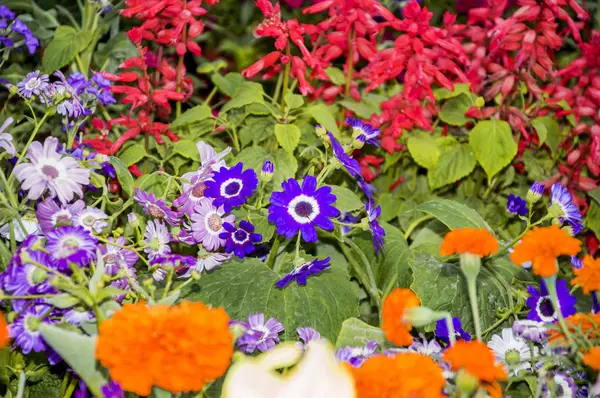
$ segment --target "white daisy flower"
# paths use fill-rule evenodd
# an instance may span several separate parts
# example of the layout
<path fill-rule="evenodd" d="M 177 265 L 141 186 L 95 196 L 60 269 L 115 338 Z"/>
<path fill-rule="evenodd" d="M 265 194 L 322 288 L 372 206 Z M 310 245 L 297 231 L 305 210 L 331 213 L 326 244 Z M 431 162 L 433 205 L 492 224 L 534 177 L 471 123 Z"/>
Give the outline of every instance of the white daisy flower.
<path fill-rule="evenodd" d="M 521 370 L 531 368 L 531 364 L 529 361 L 531 358 L 531 353 L 527 342 L 522 338 L 515 335 L 510 327 L 502 330 L 501 335 L 494 335 L 488 343 L 488 347 L 492 350 L 496 359 L 497 363 L 502 364 L 508 372 L 516 374 Z"/>

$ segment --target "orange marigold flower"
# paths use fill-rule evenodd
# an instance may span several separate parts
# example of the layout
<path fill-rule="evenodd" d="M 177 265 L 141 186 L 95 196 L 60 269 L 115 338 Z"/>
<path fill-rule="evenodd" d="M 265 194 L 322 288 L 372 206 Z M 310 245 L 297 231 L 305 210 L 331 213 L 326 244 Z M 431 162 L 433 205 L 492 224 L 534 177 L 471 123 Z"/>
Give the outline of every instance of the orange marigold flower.
<path fill-rule="evenodd" d="M 5 319 L 4 315 L 1 311 L 0 314 L 0 348 L 1 348 L 9 344 L 10 340 L 9 335 L 8 326 Z"/>
<path fill-rule="evenodd" d="M 596 291 L 600 290 L 600 259 L 595 259 L 589 255 L 586 255 L 583 259 L 583 267 L 573 270 L 575 277 L 571 280 L 571 284 L 574 285 L 579 284 L 582 288 L 585 294 L 588 294 L 592 291 Z"/>
<path fill-rule="evenodd" d="M 568 330 L 572 333 L 576 333 L 581 335 L 588 340 L 595 340 L 600 338 L 600 335 L 597 330 L 600 325 L 600 313 L 597 314 L 591 313 L 577 313 L 566 318 L 565 320 Z M 549 332 L 549 341 L 554 344 L 566 344 L 566 339 L 561 330 L 551 329 Z"/>
<path fill-rule="evenodd" d="M 503 367 L 495 363 L 495 358 L 493 353 L 489 347 L 483 343 L 477 340 L 468 342 L 461 339 L 445 351 L 444 356 L 444 360 L 450 364 L 453 370 L 457 371 L 461 368 L 481 381 L 492 383 L 498 380 L 506 380 L 507 374 Z"/>
<path fill-rule="evenodd" d="M 584 363 L 593 369 L 597 371 L 600 371 L 600 347 L 593 347 L 584 355 L 583 360 Z"/>
<path fill-rule="evenodd" d="M 558 270 L 556 262 L 556 258 L 561 255 L 567 255 L 574 256 L 580 251 L 581 241 L 571 236 L 564 230 L 553 224 L 552 226 L 539 228 L 535 227 L 525 235 L 520 243 L 515 246 L 514 250 L 510 255 L 511 260 L 517 265 L 521 265 L 526 262 L 533 262 L 533 270 L 536 275 L 543 277 L 548 277 L 556 274 Z"/>
<path fill-rule="evenodd" d="M 446 234 L 443 240 L 440 250 L 441 254 L 445 256 L 451 255 L 457 253 L 468 253 L 483 257 L 494 253 L 498 251 L 499 245 L 495 237 L 486 229 L 465 228 L 461 229 L 455 229 Z"/>
<path fill-rule="evenodd" d="M 409 397 L 432 398 L 443 397 L 442 390 L 445 384 L 442 368 L 438 365 L 428 356 L 415 353 L 401 353 L 393 357 L 381 356 L 374 356 L 365 361 L 360 368 L 348 367 L 354 376 L 357 398 L 398 398 Z"/>
<path fill-rule="evenodd" d="M 174 306 L 158 305 L 149 307 L 145 303 L 127 304 L 111 318 L 101 323 L 96 348 L 96 357 L 104 367 L 108 369 L 112 379 L 120 384 L 123 389 L 144 396 L 149 395 L 153 386 L 175 393 L 201 390 L 207 382 L 222 376 L 228 368 L 233 352 L 233 338 L 228 328 L 229 318 L 222 308 L 212 309 L 203 304 L 183 301 L 180 305 Z"/>
<path fill-rule="evenodd" d="M 395 288 L 384 300 L 382 311 L 382 327 L 388 340 L 399 346 L 407 346 L 413 343 L 413 338 L 410 333 L 412 326 L 410 323 L 405 322 L 405 310 L 420 306 L 420 301 L 414 292 L 408 289 Z"/>

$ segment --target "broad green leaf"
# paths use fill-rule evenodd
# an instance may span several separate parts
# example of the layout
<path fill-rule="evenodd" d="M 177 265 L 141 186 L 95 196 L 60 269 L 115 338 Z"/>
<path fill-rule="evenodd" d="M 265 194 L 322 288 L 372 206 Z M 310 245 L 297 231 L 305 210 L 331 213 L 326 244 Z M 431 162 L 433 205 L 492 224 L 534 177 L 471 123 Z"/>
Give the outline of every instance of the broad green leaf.
<path fill-rule="evenodd" d="M 559 126 L 555 119 L 550 115 L 545 115 L 547 116 L 538 117 L 532 120 L 531 122 L 537 133 L 539 138 L 539 144 L 540 146 L 546 143 L 553 153 L 557 150 L 561 140 L 562 139 Z"/>
<path fill-rule="evenodd" d="M 235 157 L 232 163 L 234 165 L 238 163 L 238 162 L 242 162 L 244 166 L 244 169 L 251 168 L 255 170 L 259 174 L 262 168 L 263 163 L 268 156 L 268 152 L 262 147 L 258 146 L 253 146 L 255 147 L 250 147 L 243 150 Z M 275 170 L 277 167 L 275 164 Z"/>
<path fill-rule="evenodd" d="M 29 380 L 27 384 L 26 393 L 28 398 L 39 398 L 60 397 L 61 383 L 63 376 L 51 372 L 47 372 L 41 376 L 40 380 L 32 384 Z"/>
<path fill-rule="evenodd" d="M 325 73 L 330 77 L 332 83 L 337 86 L 342 86 L 345 84 L 345 80 L 346 78 L 343 72 L 343 71 L 338 68 L 334 67 L 328 67 L 325 69 Z"/>
<path fill-rule="evenodd" d="M 149 192 L 159 196 L 163 194 L 166 188 L 167 177 L 162 174 L 154 173 L 144 175 L 135 181 L 135 186 L 141 190 Z"/>
<path fill-rule="evenodd" d="M 268 222 L 268 214 L 266 209 L 262 209 L 258 211 L 254 210 L 250 210 L 246 208 L 241 207 L 234 210 L 233 212 L 237 220 L 243 219 L 247 220 L 253 224 L 255 228 L 254 232 L 262 236 L 262 242 L 266 242 L 270 241 L 273 236 L 275 232 L 275 225 Z"/>
<path fill-rule="evenodd" d="M 191 286 L 192 292 L 183 297 L 184 299 L 203 302 L 213 306 L 223 306 L 232 319 L 246 320 L 249 314 L 263 312 L 266 318 L 273 317 L 283 323 L 285 330 L 280 336 L 284 339 L 297 339 L 296 327 L 311 327 L 320 332 L 322 336 L 332 341 L 338 336 L 344 320 L 357 315 L 358 299 L 348 275 L 343 268 L 335 264 L 329 269 L 318 275 L 308 278 L 306 286 L 299 286 L 295 281 L 282 290 L 273 285 L 291 269 L 293 253 L 280 273 L 275 273 L 262 262 L 252 258 L 241 261 L 235 261 L 213 271 L 209 277 L 203 278 Z M 307 256 L 302 256 L 308 260 Z"/>
<path fill-rule="evenodd" d="M 53 39 L 48 45 L 44 52 L 42 63 L 45 71 L 51 73 L 60 69 L 71 62 L 78 54 L 86 48 L 92 39 L 92 32 L 85 30 L 79 31 L 67 25 L 62 25 L 57 28 Z"/>
<path fill-rule="evenodd" d="M 455 83 L 454 86 L 454 90 L 452 91 L 445 88 L 438 88 L 433 90 L 434 96 L 436 100 L 442 100 L 457 97 L 464 93 L 466 94 L 470 93 L 470 83 Z"/>
<path fill-rule="evenodd" d="M 228 66 L 227 62 L 223 59 L 217 59 L 216 61 L 203 63 L 198 66 L 196 70 L 197 74 L 207 74 L 215 72 L 217 72 L 222 69 L 226 68 Z"/>
<path fill-rule="evenodd" d="M 273 109 L 273 104 L 265 103 L 252 103 L 245 108 L 245 112 L 248 114 L 255 115 L 259 115 L 263 116 L 266 115 L 270 115 L 274 112 L 279 112 L 278 108 L 277 110 Z"/>
<path fill-rule="evenodd" d="M 272 117 L 260 117 L 250 116 L 245 119 L 245 124 L 239 131 L 239 136 L 242 146 L 244 147 L 251 143 L 258 144 L 273 136 L 275 132 L 274 129 L 276 122 Z M 250 106 L 257 105 L 259 104 L 253 104 Z"/>
<path fill-rule="evenodd" d="M 408 140 L 407 144 L 410 154 L 417 164 L 427 169 L 431 169 L 435 167 L 440 157 L 440 151 L 434 138 L 428 134 L 417 136 L 411 136 Z"/>
<path fill-rule="evenodd" d="M 273 190 L 280 190 L 282 182 L 294 177 L 298 169 L 298 163 L 296 158 L 291 154 L 281 149 L 276 149 L 270 153 L 270 157 L 274 164 L 275 168 L 272 183 Z"/>
<path fill-rule="evenodd" d="M 134 186 L 134 182 L 133 178 L 126 165 L 117 157 L 111 156 L 110 159 L 110 163 L 114 168 L 119 182 L 121 186 L 122 191 L 126 193 L 130 198 L 133 194 Z"/>
<path fill-rule="evenodd" d="M 361 209 L 364 205 L 358 196 L 354 192 L 349 189 L 335 185 L 331 185 L 332 192 L 336 197 L 337 199 L 334 206 L 342 212 L 352 212 Z"/>
<path fill-rule="evenodd" d="M 346 320 L 342 323 L 342 327 L 336 341 L 335 345 L 336 349 L 342 348 L 348 346 L 363 346 L 367 343 L 372 340 L 378 341 L 380 345 L 384 345 L 385 341 L 385 334 L 381 329 L 370 325 L 354 317 Z"/>
<path fill-rule="evenodd" d="M 285 104 L 287 111 L 302 107 L 304 104 L 304 97 L 300 95 L 292 93 L 293 92 L 288 92 L 285 96 Z"/>
<path fill-rule="evenodd" d="M 191 159 L 198 162 L 200 161 L 200 156 L 196 145 L 193 141 L 187 140 L 181 140 L 172 144 L 171 148 L 173 152 L 178 154 L 186 158 Z"/>
<path fill-rule="evenodd" d="M 299 143 L 301 134 L 300 129 L 296 125 L 290 124 L 276 124 L 274 129 L 275 131 L 275 135 L 280 146 L 289 153 L 293 154 L 295 149 Z"/>
<path fill-rule="evenodd" d="M 426 202 L 418 206 L 416 210 L 432 215 L 446 225 L 449 229 L 466 228 L 481 228 L 490 230 L 490 228 L 483 218 L 474 210 L 464 205 L 454 201 L 446 199 L 438 199 Z"/>
<path fill-rule="evenodd" d="M 181 290 L 177 290 L 173 292 L 164 297 L 157 301 L 157 304 L 171 305 L 175 304 L 178 299 L 179 299 L 181 292 Z"/>
<path fill-rule="evenodd" d="M 381 214 L 379 218 L 382 221 L 388 222 L 396 218 L 397 214 L 397 204 L 398 198 L 394 195 L 388 192 L 384 192 L 379 195 L 378 201 L 378 205 L 381 206 Z"/>
<path fill-rule="evenodd" d="M 194 107 L 187 110 L 173 121 L 170 125 L 170 129 L 174 129 L 182 127 L 204 120 L 212 117 L 212 112 L 209 106 L 202 104 Z"/>
<path fill-rule="evenodd" d="M 45 299 L 49 304 L 60 309 L 64 309 L 72 307 L 76 305 L 80 302 L 79 298 L 70 295 L 65 293 Z"/>
<path fill-rule="evenodd" d="M 143 145 L 138 144 L 134 144 L 129 146 L 122 151 L 118 157 L 123 163 L 127 167 L 131 166 L 137 163 L 147 156 L 147 153 Z"/>
<path fill-rule="evenodd" d="M 323 104 L 319 104 L 309 108 L 311 114 L 314 119 L 323 127 L 334 134 L 334 135 L 339 136 L 340 133 L 334 117 L 331 112 L 329 108 Z"/>
<path fill-rule="evenodd" d="M 338 102 L 343 106 L 351 111 L 359 118 L 365 119 L 369 119 L 374 113 L 379 113 L 379 108 L 371 106 L 363 101 L 357 102 L 352 99 L 347 99 Z"/>
<path fill-rule="evenodd" d="M 221 109 L 221 112 L 224 113 L 228 112 L 229 110 L 239 108 L 252 103 L 263 103 L 264 101 L 263 96 L 264 92 L 261 84 L 253 82 L 244 82 L 236 89 L 230 101 L 225 104 Z"/>
<path fill-rule="evenodd" d="M 476 163 L 475 157 L 471 148 L 468 144 L 461 144 L 452 137 L 442 137 L 435 140 L 441 153 L 435 167 L 429 170 L 428 175 L 429 184 L 432 190 L 439 188 L 452 183 L 466 176 L 472 172 L 475 167 Z"/>
<path fill-rule="evenodd" d="M 585 225 L 595 233 L 597 237 L 600 237 L 600 204 L 594 201 L 591 201 L 590 206 L 585 218 Z"/>
<path fill-rule="evenodd" d="M 523 154 L 522 159 L 529 178 L 532 180 L 544 180 L 550 178 L 554 173 L 554 162 L 546 151 L 537 151 L 535 154 L 531 151 L 525 151 Z"/>
<path fill-rule="evenodd" d="M 87 385 L 94 394 L 98 394 L 101 387 L 108 382 L 96 367 L 95 355 L 96 337 L 87 336 L 48 324 L 43 323 L 38 327 L 44 339 L 65 361 Z"/>
<path fill-rule="evenodd" d="M 512 135 L 512 131 L 510 126 L 507 122 L 500 120 L 487 120 L 478 122 L 474 128 L 469 132 L 469 141 L 472 148 L 478 161 L 482 166 L 486 173 L 489 181 L 501 170 L 508 165 L 517 154 L 517 144 Z"/>
<path fill-rule="evenodd" d="M 244 77 L 238 73 L 233 72 L 227 74 L 223 76 L 215 72 L 211 77 L 211 81 L 225 94 L 230 97 L 233 97 L 237 88 L 245 81 Z"/>
<path fill-rule="evenodd" d="M 408 288 L 411 282 L 411 272 L 409 264 L 409 260 L 412 255 L 411 251 L 402 232 L 397 228 L 387 223 L 383 222 L 381 224 L 385 232 L 383 258 L 378 265 L 377 269 L 378 279 L 378 286 L 382 289 L 386 288 L 393 278 L 397 278 L 393 286 Z"/>
<path fill-rule="evenodd" d="M 469 108 L 475 104 L 475 95 L 471 93 L 466 94 L 464 93 L 456 97 L 451 98 L 443 104 L 439 112 L 439 116 L 441 120 L 451 125 L 458 126 L 464 126 L 467 122 L 473 120 L 465 116 L 465 114 L 469 109 Z"/>
<path fill-rule="evenodd" d="M 593 190 L 588 192 L 589 197 L 590 196 L 594 199 L 600 204 L 600 188 L 597 188 Z"/>

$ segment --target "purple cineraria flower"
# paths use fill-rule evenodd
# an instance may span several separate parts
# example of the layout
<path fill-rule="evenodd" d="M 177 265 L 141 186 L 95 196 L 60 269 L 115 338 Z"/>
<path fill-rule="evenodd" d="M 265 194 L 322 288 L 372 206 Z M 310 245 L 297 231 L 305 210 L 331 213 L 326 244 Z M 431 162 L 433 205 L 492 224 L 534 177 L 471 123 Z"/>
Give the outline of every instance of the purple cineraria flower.
<path fill-rule="evenodd" d="M 90 397 L 86 383 L 82 380 L 80 380 L 79 384 L 76 390 L 74 391 L 73 396 L 75 398 L 88 398 Z"/>
<path fill-rule="evenodd" d="M 175 225 L 180 222 L 179 215 L 168 206 L 166 204 L 164 200 L 158 200 L 154 194 L 143 191 L 136 188 L 134 195 L 134 200 L 143 208 L 144 212 L 160 220 L 164 220 L 171 225 Z"/>
<path fill-rule="evenodd" d="M 213 173 L 213 180 L 206 181 L 206 189 L 204 193 L 206 197 L 214 199 L 214 206 L 223 206 L 226 213 L 230 212 L 232 208 L 240 206 L 246 202 L 258 185 L 258 179 L 256 174 L 253 169 L 242 170 L 243 166 L 241 162 L 235 166 L 228 169 L 224 167 Z"/>
<path fill-rule="evenodd" d="M 182 185 L 184 192 L 190 189 L 190 185 L 194 185 L 195 183 L 204 181 L 211 178 L 213 172 L 223 167 L 226 167 L 226 163 L 222 159 L 231 152 L 230 146 L 218 154 L 213 147 L 201 141 L 196 144 L 200 157 L 201 166 L 196 171 L 183 174 L 182 178 L 191 181 L 191 183 L 182 182 Z M 197 197 L 203 197 L 205 186 L 203 186 Z"/>
<path fill-rule="evenodd" d="M 243 335 L 237 339 L 236 343 L 242 351 L 249 354 L 254 352 L 257 348 L 261 352 L 265 352 L 273 347 L 280 341 L 279 334 L 284 331 L 284 326 L 273 317 L 269 318 L 265 323 L 264 317 L 264 313 L 256 313 L 258 314 L 253 314 L 248 317 L 248 323 L 241 321 L 233 321 L 232 324 L 236 323 L 242 325 L 246 329 Z"/>
<path fill-rule="evenodd" d="M 2 18 L 10 20 L 14 20 L 16 16 L 16 14 L 6 6 L 4 5 L 0 5 L 0 18 Z"/>
<path fill-rule="evenodd" d="M 297 332 L 302 342 L 297 342 L 296 345 L 304 351 L 308 346 L 309 343 L 313 341 L 318 341 L 323 340 L 319 332 L 312 328 L 308 327 L 304 328 L 297 328 Z"/>
<path fill-rule="evenodd" d="M 352 127 L 355 138 L 372 145 L 379 146 L 379 142 L 378 138 L 380 134 L 380 131 L 369 124 L 367 124 L 358 119 L 350 118 L 346 118 L 345 121 Z"/>
<path fill-rule="evenodd" d="M 305 286 L 307 282 L 307 278 L 312 275 L 315 275 L 320 273 L 331 266 L 330 257 L 325 257 L 327 258 L 321 260 L 315 259 L 307 263 L 304 263 L 299 266 L 295 267 L 291 272 L 286 275 L 281 279 L 275 283 L 275 286 L 282 289 L 291 283 L 295 279 L 299 285 Z"/>
<path fill-rule="evenodd" d="M 515 335 L 523 338 L 523 339 L 531 341 L 535 343 L 542 343 L 547 339 L 548 335 L 548 329 L 546 328 L 544 323 L 531 320 L 518 320 L 513 323 L 512 330 Z"/>
<path fill-rule="evenodd" d="M 143 251 L 147 253 L 150 259 L 171 253 L 171 249 L 169 245 L 170 239 L 170 235 L 166 226 L 160 220 L 151 220 L 146 225 L 145 233 L 144 234 L 146 246 Z"/>
<path fill-rule="evenodd" d="M 243 258 L 248 254 L 252 253 L 255 249 L 254 243 L 260 242 L 262 239 L 262 235 L 254 233 L 254 226 L 249 222 L 243 219 L 239 224 L 239 228 L 236 229 L 235 226 L 227 222 L 223 223 L 224 232 L 219 235 L 220 238 L 226 240 L 225 249 L 226 253 L 234 253 L 238 258 Z"/>
<path fill-rule="evenodd" d="M 96 249 L 97 239 L 82 227 L 78 226 L 62 226 L 49 231 L 46 235 L 47 239 L 46 248 L 57 262 L 57 264 L 60 270 L 69 270 L 68 262 L 74 263 L 80 266 L 85 266 L 89 264 L 90 260 L 94 258 Z"/>
<path fill-rule="evenodd" d="M 71 73 L 67 80 L 67 81 L 75 91 L 78 95 L 84 92 L 84 90 L 93 84 L 92 82 L 88 81 L 84 74 L 79 72 L 74 72 L 76 73 Z"/>
<path fill-rule="evenodd" d="M 509 212 L 516 215 L 525 215 L 528 213 L 527 204 L 525 200 L 520 197 L 513 194 L 508 195 L 508 199 L 506 207 Z"/>
<path fill-rule="evenodd" d="M 535 203 L 540 200 L 544 192 L 544 185 L 536 181 L 531 186 L 528 191 L 526 195 L 526 201 L 530 203 Z"/>
<path fill-rule="evenodd" d="M 182 194 L 177 199 L 173 201 L 173 205 L 179 207 L 179 210 L 191 217 L 194 213 L 195 206 L 205 199 L 204 193 L 206 189 L 206 180 L 212 175 L 212 171 L 204 171 L 203 174 L 195 174 L 190 177 L 190 183 L 183 183 L 184 189 Z"/>
<path fill-rule="evenodd" d="M 583 267 L 583 263 L 581 259 L 576 256 L 571 256 L 570 259 L 571 264 L 574 269 L 580 269 Z"/>
<path fill-rule="evenodd" d="M 27 251 L 27 257 L 19 264 L 15 261 L 11 261 L 4 273 L 5 278 L 2 284 L 2 289 L 14 296 L 20 296 L 42 294 L 54 292 L 54 288 L 48 283 L 48 273 L 36 265 L 39 264 L 48 268 L 54 268 L 52 258 L 47 254 L 41 251 Z"/>
<path fill-rule="evenodd" d="M 549 213 L 553 216 L 558 218 L 562 222 L 566 222 L 572 229 L 575 235 L 583 229 L 583 220 L 578 208 L 573 202 L 572 196 L 566 188 L 557 183 L 554 183 L 551 188 L 551 197 Z"/>
<path fill-rule="evenodd" d="M 49 85 L 49 76 L 46 74 L 40 75 L 41 71 L 37 71 L 28 73 L 26 77 L 22 81 L 17 84 L 18 89 L 18 93 L 25 98 L 29 98 L 33 95 L 39 96 Z"/>
<path fill-rule="evenodd" d="M 595 314 L 599 312 L 600 312 L 600 304 L 598 298 L 598 294 L 594 293 L 596 294 L 592 294 L 592 312 Z"/>
<path fill-rule="evenodd" d="M 184 269 L 188 269 L 196 264 L 196 258 L 192 256 L 175 254 L 169 254 L 167 255 L 154 257 L 150 262 L 150 264 L 153 268 L 156 267 L 153 273 L 153 278 L 157 281 L 163 280 L 171 269 L 177 270 Z"/>
<path fill-rule="evenodd" d="M 410 350 L 424 355 L 435 357 L 439 357 L 442 351 L 442 347 L 440 345 L 435 339 L 428 341 L 423 334 L 419 334 L 420 339 L 414 339 L 413 343 L 409 347 Z"/>
<path fill-rule="evenodd" d="M 444 320 L 438 320 L 436 324 L 435 332 L 435 336 L 444 343 L 448 344 L 450 343 L 449 334 L 446 321 Z M 457 316 L 452 319 L 453 326 L 455 333 L 455 339 L 460 340 L 471 341 L 471 337 L 470 334 L 463 330 L 460 319 Z"/>
<path fill-rule="evenodd" d="M 226 243 L 225 239 L 220 238 L 220 234 L 224 232 L 223 223 L 233 224 L 235 221 L 235 215 L 224 216 L 225 212 L 223 208 L 214 206 L 211 200 L 205 198 L 194 207 L 195 213 L 191 216 L 192 224 L 191 226 L 193 238 L 198 242 L 202 244 L 206 250 L 213 251 L 217 250 Z"/>
<path fill-rule="evenodd" d="M 13 139 L 12 135 L 4 132 L 8 127 L 14 120 L 12 117 L 8 117 L 3 123 L 0 127 L 0 148 L 2 148 L 11 156 L 16 156 L 16 149 L 13 143 Z"/>
<path fill-rule="evenodd" d="M 25 213 L 21 218 L 21 223 L 13 223 L 14 235 L 16 241 L 21 242 L 23 241 L 31 235 L 36 235 L 40 234 L 40 229 L 39 224 L 34 214 L 29 213 Z M 10 225 L 8 222 L 0 226 L 0 236 L 7 239 L 11 237 Z M 21 224 L 23 225 L 24 229 L 22 229 Z"/>
<path fill-rule="evenodd" d="M 109 224 L 105 220 L 109 218 L 107 214 L 103 211 L 92 206 L 88 206 L 87 208 L 81 211 L 74 217 L 73 222 L 74 225 L 83 227 L 85 229 L 91 232 L 101 233 L 102 231 Z"/>
<path fill-rule="evenodd" d="M 91 112 L 83 106 L 77 90 L 71 86 L 64 75 L 61 71 L 57 71 L 53 74 L 58 77 L 60 81 L 53 84 L 56 93 L 65 97 L 57 104 L 57 113 L 69 118 L 74 119 Z"/>
<path fill-rule="evenodd" d="M 44 200 L 45 201 L 39 203 L 36 210 L 36 216 L 40 224 L 41 229 L 44 234 L 59 226 L 72 225 L 74 219 L 84 208 L 85 204 L 82 200 L 78 200 L 71 204 L 64 204 L 59 207 L 55 200 L 49 197 Z"/>
<path fill-rule="evenodd" d="M 102 73 L 97 72 L 92 76 L 92 80 L 96 83 L 99 88 L 104 89 L 108 89 L 108 90 L 112 87 L 112 83 L 107 79 L 106 79 Z"/>
<path fill-rule="evenodd" d="M 64 204 L 70 202 L 76 193 L 79 197 L 83 197 L 82 186 L 90 183 L 90 170 L 81 167 L 73 157 L 64 157 L 57 151 L 59 143 L 56 137 L 47 137 L 43 145 L 38 142 L 33 142 L 29 148 L 27 155 L 28 163 L 21 163 L 15 167 L 14 174 L 21 184 L 22 189 L 28 191 L 28 199 L 37 200 L 46 190 L 50 190 L 50 197 L 57 197 Z"/>
<path fill-rule="evenodd" d="M 75 307 L 68 310 L 64 313 L 64 320 L 69 323 L 78 326 L 85 322 L 91 321 L 91 320 L 95 319 L 94 313 L 84 308 L 79 308 Z"/>
<path fill-rule="evenodd" d="M 553 397 L 559 398 L 576 397 L 578 389 L 572 377 L 560 372 L 553 372 L 546 377 L 546 378 L 543 382 L 541 398 L 548 398 Z"/>
<path fill-rule="evenodd" d="M 28 354 L 31 352 L 43 352 L 47 347 L 39 331 L 39 325 L 42 323 L 56 323 L 49 317 L 53 307 L 46 305 L 38 304 L 27 308 L 8 326 L 10 338 L 14 339 L 14 344 L 20 347 L 23 354 Z"/>
<path fill-rule="evenodd" d="M 330 218 L 337 218 L 340 214 L 339 210 L 331 205 L 336 202 L 336 197 L 328 186 L 324 186 L 317 189 L 317 179 L 312 176 L 306 176 L 301 187 L 296 180 L 292 178 L 282 183 L 283 192 L 273 192 L 270 199 L 268 221 L 273 222 L 277 227 L 277 232 L 290 239 L 300 231 L 305 242 L 317 242 L 317 234 L 315 226 L 328 231 L 334 230 L 334 225 Z"/>
<path fill-rule="evenodd" d="M 181 278 L 187 278 L 191 276 L 194 271 L 200 274 L 204 271 L 211 271 L 225 262 L 229 260 L 234 256 L 230 253 L 213 253 L 205 252 L 198 255 L 194 264 L 186 268 L 182 268 L 179 272 Z"/>
<path fill-rule="evenodd" d="M 108 243 L 105 245 L 100 245 L 99 248 L 101 255 L 105 265 L 105 272 L 111 276 L 115 276 L 122 269 L 133 267 L 138 260 L 138 256 L 134 251 L 115 246 Z M 124 237 L 120 236 L 116 240 L 112 237 L 107 238 L 109 242 L 113 242 L 120 246 L 124 246 L 126 242 Z"/>
<path fill-rule="evenodd" d="M 23 36 L 26 45 L 30 54 L 34 54 L 40 44 L 38 39 L 33 36 L 33 34 L 27 25 L 20 20 L 21 19 L 16 18 L 13 22 L 10 28 L 14 32 L 19 34 Z"/>
<path fill-rule="evenodd" d="M 101 391 L 103 395 L 103 398 L 124 398 L 124 392 L 120 385 L 116 382 L 112 381 L 111 382 L 101 387 Z"/>
<path fill-rule="evenodd" d="M 370 357 L 374 354 L 379 347 L 379 343 L 375 340 L 370 340 L 372 341 L 367 342 L 365 346 L 347 346 L 343 348 L 338 349 L 336 355 L 336 359 L 340 362 L 345 362 L 349 363 L 352 367 L 358 368 Z"/>
<path fill-rule="evenodd" d="M 266 159 L 263 164 L 261 171 L 261 180 L 265 182 L 269 182 L 273 178 L 274 170 L 274 164 L 268 159 Z"/>
<path fill-rule="evenodd" d="M 346 224 L 352 224 L 356 223 L 361 220 L 360 218 L 355 216 L 351 213 L 347 212 L 343 212 L 339 218 L 339 221 Z M 341 228 L 341 232 L 344 237 L 346 235 L 351 232 L 352 226 L 342 225 Z"/>
<path fill-rule="evenodd" d="M 385 230 L 382 228 L 377 220 L 381 213 L 381 207 L 379 206 L 375 207 L 373 202 L 374 201 L 370 200 L 365 204 L 368 216 L 368 224 L 371 230 L 373 237 L 376 254 L 384 248 L 384 244 L 383 239 L 385 235 Z"/>
<path fill-rule="evenodd" d="M 552 323 L 558 320 L 558 316 L 555 309 L 552 304 L 551 299 L 548 293 L 545 281 L 541 281 L 539 292 L 534 286 L 527 286 L 527 290 L 530 296 L 526 301 L 526 304 L 531 310 L 526 319 L 547 323 Z M 571 295 L 565 280 L 556 280 L 556 287 L 559 305 L 559 309 L 565 318 L 578 312 L 575 307 L 576 302 L 576 298 Z"/>
<path fill-rule="evenodd" d="M 328 132 L 334 154 L 336 158 L 346 169 L 352 176 L 358 179 L 362 179 L 362 174 L 361 168 L 357 160 L 349 156 L 344 150 L 342 146 L 335 138 L 332 133 Z"/>

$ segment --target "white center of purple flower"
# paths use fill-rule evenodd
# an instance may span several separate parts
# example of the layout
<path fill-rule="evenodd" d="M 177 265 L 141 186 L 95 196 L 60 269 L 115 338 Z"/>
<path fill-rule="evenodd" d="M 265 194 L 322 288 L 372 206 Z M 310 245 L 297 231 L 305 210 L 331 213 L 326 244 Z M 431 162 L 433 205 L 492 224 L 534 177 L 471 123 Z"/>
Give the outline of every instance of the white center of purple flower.
<path fill-rule="evenodd" d="M 229 198 L 234 197 L 238 195 L 242 189 L 243 183 L 242 179 L 233 178 L 226 181 L 221 185 L 220 189 L 220 193 L 222 197 Z"/>
<path fill-rule="evenodd" d="M 92 227 L 96 221 L 96 218 L 91 214 L 87 214 L 89 215 L 85 215 L 81 220 L 84 225 L 90 227 Z"/>
<path fill-rule="evenodd" d="M 61 240 L 58 253 L 56 255 L 57 258 L 66 258 L 72 255 L 77 252 L 80 248 L 79 246 L 79 242 L 77 238 L 72 236 L 67 236 Z"/>
<path fill-rule="evenodd" d="M 147 206 L 148 211 L 153 217 L 158 218 L 163 218 L 167 215 L 166 214 L 160 207 L 154 204 L 150 203 Z"/>
<path fill-rule="evenodd" d="M 119 254 L 115 253 L 107 253 L 103 258 L 105 264 L 116 264 L 119 258 Z"/>
<path fill-rule="evenodd" d="M 25 85 L 27 89 L 32 90 L 40 86 L 41 84 L 41 80 L 38 78 L 33 78 L 29 80 L 28 80 L 26 84 Z"/>
<path fill-rule="evenodd" d="M 288 212 L 291 217 L 297 222 L 301 224 L 306 224 L 310 223 L 318 216 L 320 212 L 320 208 L 318 203 L 316 199 L 307 195 L 301 194 L 293 199 L 288 205 Z"/>
<path fill-rule="evenodd" d="M 241 229 L 239 229 L 234 233 L 232 235 L 232 240 L 237 244 L 243 244 L 247 242 L 249 237 L 247 232 Z"/>
<path fill-rule="evenodd" d="M 59 173 L 59 172 L 54 166 L 48 165 L 43 165 L 41 169 L 42 173 L 50 180 L 52 180 L 58 177 Z"/>
<path fill-rule="evenodd" d="M 204 192 L 206 188 L 206 184 L 203 182 L 201 182 L 194 186 L 194 187 L 191 192 L 191 196 L 195 197 L 196 198 L 200 198 L 204 197 Z"/>
<path fill-rule="evenodd" d="M 536 310 L 541 320 L 545 322 L 553 322 L 557 319 L 557 315 L 549 296 L 542 296 L 538 301 L 536 306 Z"/>
<path fill-rule="evenodd" d="M 60 210 L 53 215 L 53 225 L 56 227 L 60 226 L 71 225 L 71 214 L 66 210 Z"/>
<path fill-rule="evenodd" d="M 220 232 L 222 228 L 222 219 L 216 212 L 211 214 L 206 217 L 206 222 L 207 230 L 208 228 L 211 232 L 216 233 Z"/>

